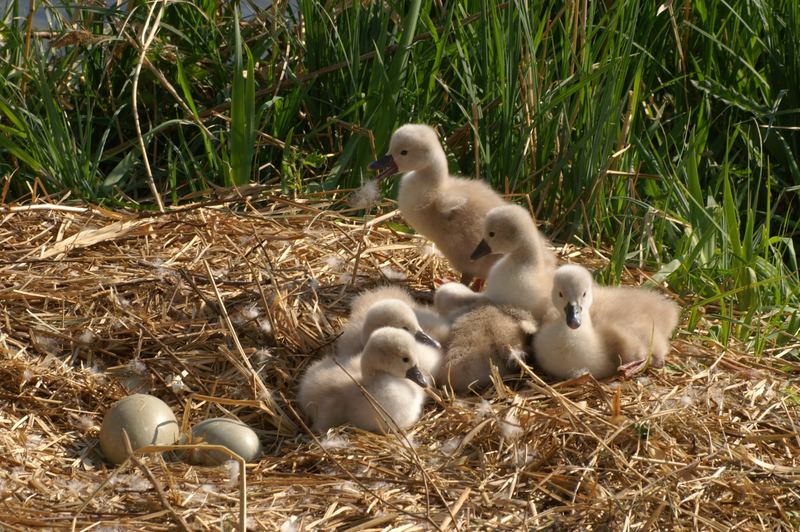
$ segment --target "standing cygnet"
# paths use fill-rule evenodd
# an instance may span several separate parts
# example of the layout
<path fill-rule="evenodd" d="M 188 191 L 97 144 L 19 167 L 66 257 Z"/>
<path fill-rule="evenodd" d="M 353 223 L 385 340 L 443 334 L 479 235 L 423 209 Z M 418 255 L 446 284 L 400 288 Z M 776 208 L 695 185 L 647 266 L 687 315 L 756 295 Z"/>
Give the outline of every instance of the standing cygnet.
<path fill-rule="evenodd" d="M 531 343 L 531 336 L 536 332 L 537 326 L 531 312 L 511 307 L 483 304 L 465 312 L 456 319 L 451 329 L 451 337 L 437 382 L 450 385 L 455 392 L 464 392 L 471 388 L 479 388 L 489 384 L 491 364 L 497 366 L 501 375 L 508 375 L 519 368 L 519 360 L 526 355 Z"/>
<path fill-rule="evenodd" d="M 301 379 L 297 399 L 302 410 L 312 420 L 312 430 L 322 433 L 335 426 L 349 423 L 359 428 L 375 432 L 388 432 L 390 427 L 403 429 L 409 427 L 419 419 L 426 396 L 424 389 L 427 384 L 418 364 L 416 355 L 418 344 L 408 332 L 395 328 L 385 327 L 377 330 L 371 335 L 362 354 L 343 363 L 346 373 L 330 356 L 312 365 Z"/>
<path fill-rule="evenodd" d="M 400 172 L 405 174 L 401 180 L 398 193 L 398 205 L 405 219 L 416 231 L 434 242 L 455 269 L 462 273 L 461 282 L 468 285 L 473 278 L 485 279 L 491 266 L 500 257 L 491 255 L 476 261 L 470 260 L 470 253 L 480 241 L 484 217 L 491 208 L 506 203 L 486 182 L 453 176 L 449 174 L 447 159 L 435 131 L 427 125 L 407 124 L 394 131 L 387 155 L 370 165 L 370 169 L 383 169 L 378 179 Z"/>
<path fill-rule="evenodd" d="M 678 322 L 678 306 L 658 293 L 642 288 L 620 287 L 604 287 L 595 284 L 589 271 L 579 265 L 564 265 L 557 269 L 553 280 L 552 300 L 561 317 L 545 324 L 534 338 L 534 349 L 537 362 L 546 373 L 561 379 L 573 378 L 587 371 L 597 378 L 604 378 L 615 374 L 619 368 L 627 374 L 641 369 L 652 354 L 651 365 L 661 367 L 670 348 L 669 339 Z"/>
<path fill-rule="evenodd" d="M 526 209 L 516 205 L 507 205 L 493 208 L 487 215 L 484 226 L 483 238 L 471 256 L 477 259 L 489 253 L 501 253 L 505 255 L 491 268 L 486 284 L 485 297 L 493 303 L 513 306 L 530 310 L 536 319 L 541 321 L 554 315 L 550 297 L 555 266 L 555 257 Z"/>

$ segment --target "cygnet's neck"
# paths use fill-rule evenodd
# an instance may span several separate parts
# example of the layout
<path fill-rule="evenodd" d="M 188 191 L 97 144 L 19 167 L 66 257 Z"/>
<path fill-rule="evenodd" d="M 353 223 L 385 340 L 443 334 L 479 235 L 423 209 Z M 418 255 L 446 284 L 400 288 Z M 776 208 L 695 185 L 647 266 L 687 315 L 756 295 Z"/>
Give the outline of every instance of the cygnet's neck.
<path fill-rule="evenodd" d="M 416 205 L 426 205 L 439 196 L 440 191 L 449 175 L 449 170 L 446 157 L 442 150 L 434 156 L 430 165 L 407 173 L 402 177 L 401 185 L 404 195 L 414 196 L 412 200 Z"/>
<path fill-rule="evenodd" d="M 388 374 L 382 368 L 372 363 L 368 358 L 366 359 L 362 357 L 361 364 L 361 372 L 363 377 L 366 381 L 375 380 L 379 376 Z"/>
<path fill-rule="evenodd" d="M 541 240 L 536 232 L 532 232 L 524 235 L 519 241 L 519 245 L 508 255 L 512 260 L 528 264 L 532 264 L 538 267 L 544 265 L 544 257 L 541 256 L 542 244 Z"/>

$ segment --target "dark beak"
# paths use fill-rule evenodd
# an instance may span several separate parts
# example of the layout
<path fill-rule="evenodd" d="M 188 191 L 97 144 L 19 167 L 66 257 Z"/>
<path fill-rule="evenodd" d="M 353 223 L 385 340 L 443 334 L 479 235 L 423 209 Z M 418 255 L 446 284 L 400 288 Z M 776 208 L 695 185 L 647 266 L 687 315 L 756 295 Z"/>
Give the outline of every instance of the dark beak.
<path fill-rule="evenodd" d="M 381 170 L 381 172 L 374 178 L 379 181 L 384 178 L 392 175 L 398 173 L 398 168 L 391 154 L 387 154 L 377 160 L 372 162 L 368 166 L 370 170 Z"/>
<path fill-rule="evenodd" d="M 483 257 L 492 253 L 492 251 L 490 247 L 486 241 L 482 239 L 478 245 L 472 253 L 470 257 L 471 260 L 477 260 Z"/>
<path fill-rule="evenodd" d="M 406 372 L 406 378 L 414 382 L 420 386 L 426 388 L 428 384 L 424 376 L 416 364 Z"/>
<path fill-rule="evenodd" d="M 416 341 L 422 344 L 430 346 L 436 349 L 441 349 L 441 344 L 426 333 L 422 330 L 420 330 L 415 333 L 414 337 Z"/>
<path fill-rule="evenodd" d="M 568 326 L 572 329 L 576 329 L 580 327 L 581 323 L 580 314 L 577 304 L 573 303 L 568 303 L 565 308 L 566 318 L 566 322 Z"/>

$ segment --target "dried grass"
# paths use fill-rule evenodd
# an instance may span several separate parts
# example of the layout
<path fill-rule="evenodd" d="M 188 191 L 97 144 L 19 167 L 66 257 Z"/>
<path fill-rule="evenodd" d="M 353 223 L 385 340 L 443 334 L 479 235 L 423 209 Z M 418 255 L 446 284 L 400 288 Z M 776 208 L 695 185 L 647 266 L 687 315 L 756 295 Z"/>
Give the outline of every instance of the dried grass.
<path fill-rule="evenodd" d="M 201 531 L 237 528 L 241 486 L 232 469 L 197 467 L 151 454 L 113 471 L 101 459 L 96 437 L 104 412 L 113 401 L 133 391 L 148 391 L 168 401 L 185 425 L 229 411 L 259 429 L 267 448 L 264 459 L 246 468 L 248 528 L 289 531 L 310 530 L 524 529 L 529 528 L 651 530 L 797 529 L 800 524 L 800 439 L 797 423 L 798 365 L 776 358 L 760 358 L 680 333 L 666 367 L 628 381 L 597 382 L 587 377 L 552 386 L 530 372 L 523 379 L 496 383 L 479 398 L 438 398 L 406 438 L 384 437 L 341 428 L 322 438 L 306 434 L 291 402 L 296 381 L 309 363 L 329 350 L 353 293 L 386 280 L 387 272 L 402 272 L 413 290 L 430 291 L 436 278 L 452 276 L 441 257 L 430 253 L 424 240 L 330 210 L 328 200 L 291 201 L 254 189 L 249 196 L 148 216 L 44 204 L 0 210 L 0 396 L 0 523 L 4 530 L 109 528 L 167 530 L 185 525 Z M 597 259 L 595 252 L 561 249 L 585 264 Z M 630 281 L 639 282 L 644 274 L 633 270 Z M 384 203 L 385 221 L 395 216 Z"/>

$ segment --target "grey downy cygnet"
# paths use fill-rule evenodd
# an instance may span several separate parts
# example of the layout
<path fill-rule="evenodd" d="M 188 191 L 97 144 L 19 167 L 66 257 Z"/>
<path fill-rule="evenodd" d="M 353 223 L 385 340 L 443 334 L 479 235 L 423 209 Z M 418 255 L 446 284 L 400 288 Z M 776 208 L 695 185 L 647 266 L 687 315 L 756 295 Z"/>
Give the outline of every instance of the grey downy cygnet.
<path fill-rule="evenodd" d="M 677 305 L 660 294 L 645 288 L 599 286 L 594 282 L 590 272 L 579 265 L 564 265 L 556 270 L 551 297 L 559 317 L 544 324 L 534 339 L 535 359 L 544 372 L 561 379 L 574 378 L 587 371 L 597 378 L 609 377 L 621 369 L 625 375 L 643 369 L 649 360 L 652 366 L 661 367 L 670 348 L 670 337 L 678 322 L 679 312 Z"/>
<path fill-rule="evenodd" d="M 476 390 L 490 383 L 491 365 L 497 366 L 501 377 L 519 370 L 519 361 L 529 354 L 532 336 L 537 330 L 537 324 L 532 314 L 528 311 L 507 306 L 500 306 L 486 303 L 468 310 L 456 318 L 451 329 L 451 335 L 437 381 L 441 385 L 449 385 L 456 392 L 464 392 L 470 389 Z"/>
<path fill-rule="evenodd" d="M 406 221 L 419 233 L 433 241 L 454 268 L 461 273 L 461 282 L 468 285 L 474 278 L 485 279 L 491 266 L 499 257 L 495 255 L 488 255 L 474 261 L 470 259 L 470 253 L 480 241 L 485 214 L 492 208 L 506 203 L 485 181 L 454 176 L 449 173 L 447 158 L 436 133 L 430 126 L 418 124 L 406 124 L 397 129 L 391 137 L 388 153 L 382 158 L 372 163 L 369 168 L 381 170 L 378 179 L 397 173 L 403 173 L 398 190 L 398 205 Z"/>
<path fill-rule="evenodd" d="M 425 388 L 427 383 L 418 363 L 417 356 L 418 344 L 411 334 L 401 329 L 385 327 L 373 331 L 362 353 L 343 362 L 338 365 L 333 357 L 327 357 L 311 365 L 300 381 L 297 400 L 302 411 L 311 421 L 311 427 L 315 432 L 322 433 L 332 427 L 348 424 L 368 431 L 386 433 L 394 429 L 406 429 L 420 418 L 426 397 Z"/>
<path fill-rule="evenodd" d="M 445 340 L 449 331 L 449 323 L 433 311 L 416 304 L 407 292 L 397 287 L 383 287 L 360 294 L 353 302 L 351 315 L 336 343 L 336 353 L 341 361 L 360 353 L 373 332 L 382 327 L 393 327 L 409 331 L 420 344 L 418 355 L 420 366 L 425 374 L 431 378 L 437 373 L 441 360 L 441 341 Z M 419 321 L 425 322 L 433 333 L 429 335 Z"/>
<path fill-rule="evenodd" d="M 517 205 L 506 205 L 492 209 L 487 215 L 484 225 L 483 238 L 472 254 L 472 258 L 479 258 L 488 253 L 499 253 L 503 255 L 490 270 L 484 295 L 490 301 L 499 305 L 507 305 L 531 311 L 537 321 L 543 321 L 554 315 L 551 299 L 552 280 L 555 269 L 555 257 L 527 210 Z"/>

